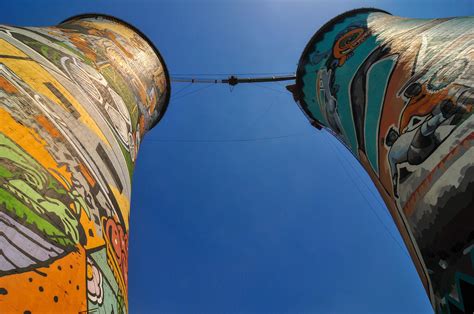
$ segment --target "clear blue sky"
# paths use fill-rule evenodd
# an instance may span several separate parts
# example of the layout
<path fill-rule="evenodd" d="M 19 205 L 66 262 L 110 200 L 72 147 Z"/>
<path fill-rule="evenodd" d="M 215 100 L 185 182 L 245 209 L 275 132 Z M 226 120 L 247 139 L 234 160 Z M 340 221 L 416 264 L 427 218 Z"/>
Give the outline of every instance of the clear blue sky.
<path fill-rule="evenodd" d="M 401 240 L 387 211 L 370 180 L 348 152 L 332 139 L 312 128 L 282 86 L 271 83 L 272 90 L 257 86 L 237 86 L 232 93 L 227 86 L 214 86 L 172 101 L 164 118 L 145 139 L 140 151 L 133 184 L 129 280 L 130 313 L 430 313 L 431 308 L 411 261 L 398 244 Z M 161 52 L 172 74 L 191 73 L 293 72 L 303 49 L 313 34 L 329 19 L 350 9 L 361 7 L 377 7 L 403 17 L 442 17 L 474 14 L 473 1 L 314 1 L 149 1 L 27 1 L 12 0 L 0 2 L 0 23 L 28 26 L 53 25 L 72 15 L 89 12 L 107 13 L 129 21 L 150 37 Z M 176 83 L 172 87 L 175 92 L 184 86 Z M 182 91 L 180 95 L 196 90 L 199 86 Z M 260 139 L 255 141 L 233 141 L 242 139 Z M 285 136 L 270 140 L 264 138 Z"/>

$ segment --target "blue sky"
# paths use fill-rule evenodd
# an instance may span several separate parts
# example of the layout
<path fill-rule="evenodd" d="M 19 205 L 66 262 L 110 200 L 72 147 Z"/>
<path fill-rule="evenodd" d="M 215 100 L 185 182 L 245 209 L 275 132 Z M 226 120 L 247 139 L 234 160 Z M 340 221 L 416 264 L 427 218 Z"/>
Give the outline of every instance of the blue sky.
<path fill-rule="evenodd" d="M 147 135 L 140 151 L 133 184 L 129 278 L 130 313 L 137 313 L 427 313 L 432 312 L 429 302 L 395 227 L 373 185 L 359 165 L 341 145 L 327 135 L 312 128 L 281 84 L 238 86 L 230 93 L 228 86 L 213 86 L 194 93 L 200 86 L 187 88 L 171 101 L 166 115 L 157 127 Z M 128 21 L 143 31 L 156 45 L 164 57 L 171 74 L 196 73 L 234 73 L 293 72 L 303 49 L 313 34 L 326 22 L 338 14 L 357 7 L 376 7 L 404 17 L 442 17 L 474 14 L 474 2 L 470 1 L 225 1 L 22 1 L 17 0 L 0 2 L 0 23 L 28 26 L 53 25 L 70 16 L 88 12 L 108 13 Z M 171 87 L 175 93 L 186 85 L 176 84 Z"/>

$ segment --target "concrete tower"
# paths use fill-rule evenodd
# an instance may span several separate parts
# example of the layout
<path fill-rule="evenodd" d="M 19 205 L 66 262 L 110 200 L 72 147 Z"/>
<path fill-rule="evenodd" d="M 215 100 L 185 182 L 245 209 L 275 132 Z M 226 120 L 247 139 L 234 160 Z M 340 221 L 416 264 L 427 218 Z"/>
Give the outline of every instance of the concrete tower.
<path fill-rule="evenodd" d="M 127 286 L 128 254 L 131 179 L 139 147 L 145 133 L 157 123 L 165 112 L 170 95 L 169 77 L 164 63 L 157 50 L 145 36 L 131 25 L 112 17 L 101 15 L 82 15 L 67 20 L 55 27 L 22 27 L 0 26 L 0 313 L 76 313 L 80 312 L 109 313 L 128 312 Z"/>
<path fill-rule="evenodd" d="M 384 200 L 403 238 L 433 306 L 439 312 L 473 313 L 474 306 L 474 118 L 472 114 L 474 102 L 474 18 L 470 17 L 425 20 L 400 18 L 376 9 L 360 9 L 337 16 L 318 31 L 306 47 L 299 62 L 296 85 L 292 88 L 296 101 L 314 126 L 328 130 L 348 148 L 369 174 Z"/>

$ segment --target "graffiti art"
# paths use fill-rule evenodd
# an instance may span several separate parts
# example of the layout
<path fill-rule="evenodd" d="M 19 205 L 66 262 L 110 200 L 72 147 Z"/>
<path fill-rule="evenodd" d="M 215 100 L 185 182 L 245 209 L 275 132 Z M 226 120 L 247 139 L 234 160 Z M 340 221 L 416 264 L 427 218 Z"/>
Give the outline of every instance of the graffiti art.
<path fill-rule="evenodd" d="M 131 179 L 139 147 L 144 134 L 155 125 L 164 114 L 170 95 L 167 70 L 158 52 L 147 38 L 132 26 L 113 17 L 94 15 L 83 15 L 68 20 L 55 27 L 26 27 L 0 26 L 0 303 L 2 312 L 29 313 L 122 313 L 128 310 L 127 286 L 129 213 L 130 209 Z"/>
<path fill-rule="evenodd" d="M 438 312 L 455 313 L 472 313 L 474 309 L 474 130 L 474 17 L 464 17 L 426 20 L 400 18 L 376 9 L 360 9 L 343 14 L 330 21 L 317 32 L 304 51 L 299 63 L 295 96 L 299 105 L 314 125 L 325 128 L 335 135 L 353 154 L 370 175 L 385 201 L 406 244 L 434 307 Z"/>

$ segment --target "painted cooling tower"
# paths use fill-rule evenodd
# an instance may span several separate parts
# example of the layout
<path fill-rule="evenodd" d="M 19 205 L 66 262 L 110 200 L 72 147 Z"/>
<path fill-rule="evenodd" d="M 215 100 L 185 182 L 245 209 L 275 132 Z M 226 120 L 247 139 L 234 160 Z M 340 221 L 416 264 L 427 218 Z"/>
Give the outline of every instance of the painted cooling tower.
<path fill-rule="evenodd" d="M 158 122 L 164 113 L 170 96 L 170 85 L 166 68 L 157 50 L 147 38 L 131 25 L 112 17 L 99 15 L 83 15 L 69 19 L 55 27 L 22 27 L 0 26 L 0 313 L 31 313 L 122 313 L 128 310 L 127 277 L 131 178 L 139 146 L 144 134 Z"/>
<path fill-rule="evenodd" d="M 407 246 L 422 281 L 437 312 L 458 313 L 472 313 L 474 309 L 474 121 L 473 111 L 474 99 L 474 18 L 468 17 L 425 20 L 400 18 L 376 9 L 360 9 L 343 14 L 330 21 L 316 33 L 304 51 L 299 62 L 296 85 L 292 87 L 296 101 L 314 126 L 329 130 L 351 151 L 369 174 L 382 196 Z"/>

